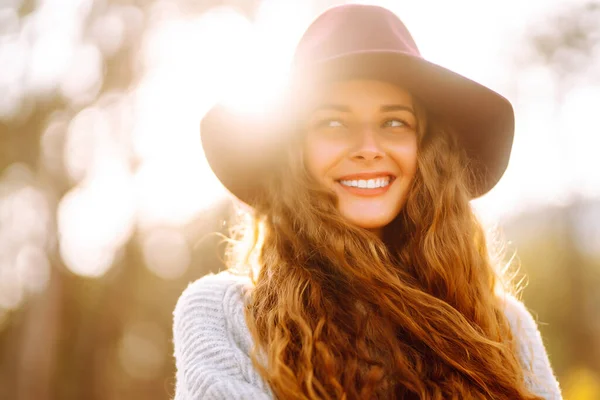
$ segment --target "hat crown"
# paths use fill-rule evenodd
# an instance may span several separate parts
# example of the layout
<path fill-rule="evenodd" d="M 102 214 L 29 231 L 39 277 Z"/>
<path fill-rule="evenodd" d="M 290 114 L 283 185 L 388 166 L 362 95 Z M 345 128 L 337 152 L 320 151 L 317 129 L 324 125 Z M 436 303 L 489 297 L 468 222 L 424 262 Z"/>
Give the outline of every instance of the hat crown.
<path fill-rule="evenodd" d="M 298 67 L 307 65 L 353 53 L 366 52 L 400 52 L 414 56 L 421 57 L 417 45 L 403 22 L 392 12 L 382 7 L 376 6 L 351 4 L 331 8 L 323 13 L 311 23 L 302 37 L 296 48 L 293 64 Z"/>
<path fill-rule="evenodd" d="M 438 117 L 451 127 L 469 160 L 469 170 L 473 172 L 470 184 L 472 198 L 482 196 L 496 184 L 506 169 L 510 155 L 514 132 L 514 113 L 510 102 L 490 89 L 423 58 L 407 28 L 394 13 L 381 7 L 360 5 L 346 5 L 331 8 L 316 18 L 308 28 L 297 46 L 287 87 L 281 100 L 264 113 L 252 118 L 234 112 L 222 104 L 215 105 L 204 117 L 201 125 L 202 143 L 206 157 L 214 173 L 231 192 L 250 205 L 261 196 L 272 172 L 287 155 L 284 146 L 291 130 L 297 130 L 303 98 L 308 100 L 327 86 L 322 83 L 347 79 L 376 79 L 397 84 L 415 96 L 429 113 Z"/>

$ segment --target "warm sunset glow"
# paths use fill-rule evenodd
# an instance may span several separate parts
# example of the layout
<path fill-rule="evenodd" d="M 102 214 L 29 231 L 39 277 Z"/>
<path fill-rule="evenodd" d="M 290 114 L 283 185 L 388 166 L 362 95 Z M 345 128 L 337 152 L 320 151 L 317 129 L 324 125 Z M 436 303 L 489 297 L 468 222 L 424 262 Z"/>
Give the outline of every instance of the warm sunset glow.
<path fill-rule="evenodd" d="M 57 217 L 60 246 L 60 253 L 66 266 L 73 272 L 80 275 L 91 277 L 99 277 L 111 268 L 120 249 L 127 241 L 132 233 L 135 211 L 135 206 L 130 179 L 125 169 L 117 162 L 110 164 L 106 163 L 99 174 L 73 189 L 62 198 L 58 208 Z"/>
<path fill-rule="evenodd" d="M 221 102 L 242 117 L 238 151 L 263 158 L 255 122 L 270 119 L 289 82 L 290 63 L 297 42 L 314 18 L 330 7 L 354 2 L 382 6 L 397 14 L 409 30 L 425 58 L 491 88 L 507 98 L 515 110 L 516 128 L 510 163 L 500 182 L 485 196 L 470 202 L 486 232 L 493 264 L 509 273 L 518 268 L 519 295 L 535 318 L 567 400 L 600 399 L 600 373 L 594 355 L 600 354 L 599 299 L 600 273 L 600 118 L 600 4 L 598 0 L 412 0 L 242 0 L 236 1 L 0 0 L 0 399 L 74 398 L 155 400 L 178 397 L 174 345 L 174 307 L 183 290 L 197 278 L 230 266 L 225 252 L 228 234 L 251 222 L 252 208 L 235 202 L 212 171 L 202 148 L 200 122 L 212 106 Z M 265 235 L 248 230 L 242 244 L 251 245 L 254 233 L 260 249 Z M 257 277 L 260 253 L 253 252 L 249 261 Z M 225 150 L 215 149 L 217 159 Z"/>

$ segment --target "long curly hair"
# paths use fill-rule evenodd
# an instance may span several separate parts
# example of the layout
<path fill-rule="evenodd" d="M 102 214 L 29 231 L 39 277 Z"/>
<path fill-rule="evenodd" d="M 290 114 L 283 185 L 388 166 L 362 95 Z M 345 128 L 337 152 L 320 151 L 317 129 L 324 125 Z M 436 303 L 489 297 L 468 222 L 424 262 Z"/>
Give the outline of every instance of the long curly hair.
<path fill-rule="evenodd" d="M 503 310 L 500 294 L 509 286 L 489 255 L 484 232 L 470 206 L 470 192 L 475 180 L 464 154 L 451 131 L 419 109 L 419 137 L 417 174 L 402 211 L 384 231 L 382 237 L 348 223 L 337 209 L 335 195 L 317 184 L 304 167 L 300 150 L 302 134 L 294 135 L 289 144 L 287 161 L 273 173 L 262 196 L 255 202 L 249 231 L 252 241 L 246 252 L 235 246 L 230 248 L 230 266 L 239 268 L 247 265 L 255 283 L 247 299 L 246 320 L 255 344 L 251 360 L 278 399 L 540 399 L 528 391 L 524 379 L 525 371 L 519 360 L 516 343 Z"/>

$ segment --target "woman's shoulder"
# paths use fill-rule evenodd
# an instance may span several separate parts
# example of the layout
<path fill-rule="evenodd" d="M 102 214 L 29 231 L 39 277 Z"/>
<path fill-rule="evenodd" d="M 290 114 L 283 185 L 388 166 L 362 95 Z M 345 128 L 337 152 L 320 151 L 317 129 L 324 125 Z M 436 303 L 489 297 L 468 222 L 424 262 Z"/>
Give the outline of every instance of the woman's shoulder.
<path fill-rule="evenodd" d="M 183 399 L 202 398 L 225 399 L 251 398 L 262 399 L 270 398 L 268 388 L 254 368 L 249 354 L 252 347 L 252 341 L 250 333 L 245 322 L 245 291 L 252 286 L 249 278 L 237 276 L 229 272 L 222 272 L 205 276 L 188 285 L 181 295 L 174 310 L 173 340 L 177 371 L 177 394 Z"/>
<path fill-rule="evenodd" d="M 224 295 L 228 290 L 235 289 L 240 290 L 244 287 L 250 284 L 250 279 L 247 277 L 235 274 L 228 270 L 217 273 L 209 273 L 190 283 L 182 293 L 181 297 L 193 297 L 202 294 L 206 295 L 210 294 L 217 295 Z"/>
<path fill-rule="evenodd" d="M 504 312 L 512 331 L 513 335 L 516 339 L 521 351 L 529 353 L 527 358 L 535 358 L 537 352 L 545 352 L 541 335 L 538 327 L 538 323 L 524 303 L 512 294 L 502 294 L 500 297 L 504 308 Z"/>
<path fill-rule="evenodd" d="M 251 336 L 245 321 L 245 290 L 251 286 L 251 280 L 226 271 L 216 274 L 209 274 L 189 284 L 179 297 L 173 313 L 173 336 L 176 357 L 183 360 L 192 355 L 201 355 L 206 363 L 210 357 L 214 364 L 232 363 L 238 365 L 248 363 L 247 357 L 252 347 Z"/>
<path fill-rule="evenodd" d="M 515 335 L 519 336 L 523 335 L 527 336 L 534 335 L 539 335 L 538 325 L 532 314 L 528 309 L 523 302 L 513 295 L 508 293 L 506 293 L 499 296 L 503 305 L 505 314 L 508 320 L 512 330 Z"/>
<path fill-rule="evenodd" d="M 233 314 L 242 310 L 243 297 L 245 289 L 251 284 L 249 278 L 236 275 L 228 271 L 224 271 L 216 274 L 208 274 L 189 284 L 183 291 L 178 300 L 174 310 L 175 321 L 181 320 L 183 316 L 190 314 L 197 318 L 196 319 L 221 320 L 231 316 Z"/>
<path fill-rule="evenodd" d="M 521 300 L 510 294 L 504 294 L 500 296 L 504 307 L 504 311 L 507 318 L 516 341 L 521 363 L 525 369 L 526 374 L 525 378 L 528 385 L 532 391 L 546 399 L 561 399 L 560 388 L 555 376 L 537 323 L 532 314 Z"/>

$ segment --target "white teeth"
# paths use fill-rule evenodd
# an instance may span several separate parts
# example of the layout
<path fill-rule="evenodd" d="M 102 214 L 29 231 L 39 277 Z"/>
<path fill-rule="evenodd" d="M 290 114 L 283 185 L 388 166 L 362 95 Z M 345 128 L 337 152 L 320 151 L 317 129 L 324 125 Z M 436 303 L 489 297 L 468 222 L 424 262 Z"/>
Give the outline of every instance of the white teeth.
<path fill-rule="evenodd" d="M 390 176 L 380 178 L 365 180 L 341 180 L 340 183 L 346 186 L 353 187 L 373 189 L 388 186 L 390 183 Z"/>

